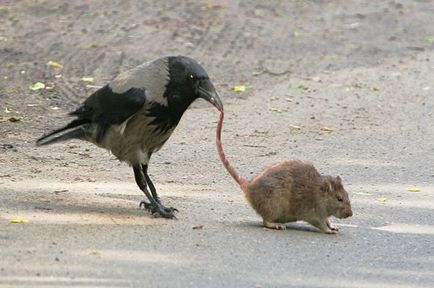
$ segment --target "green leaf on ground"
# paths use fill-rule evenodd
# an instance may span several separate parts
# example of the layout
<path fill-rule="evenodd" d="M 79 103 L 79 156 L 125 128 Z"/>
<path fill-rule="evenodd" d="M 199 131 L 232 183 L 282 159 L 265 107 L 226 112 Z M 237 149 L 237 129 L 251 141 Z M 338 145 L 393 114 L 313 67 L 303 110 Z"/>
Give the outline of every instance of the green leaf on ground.
<path fill-rule="evenodd" d="M 233 91 L 234 89 L 234 92 L 240 93 L 245 92 L 247 87 L 244 85 L 236 85 L 238 86 L 234 86 Z"/>
<path fill-rule="evenodd" d="M 37 82 L 29 86 L 29 89 L 33 91 L 34 91 L 38 90 L 43 89 L 45 88 L 45 84 L 41 82 Z"/>
<path fill-rule="evenodd" d="M 287 86 L 289 87 L 287 88 L 294 89 L 306 90 L 307 88 L 304 84 L 300 83 L 291 83 Z"/>
<path fill-rule="evenodd" d="M 25 224 L 29 222 L 29 220 L 25 218 L 20 216 L 17 216 L 13 218 L 10 221 L 10 223 L 16 224 L 19 223 Z"/>
<path fill-rule="evenodd" d="M 320 128 L 321 131 L 330 132 L 334 131 L 335 129 L 328 127 L 325 126 Z"/>
<path fill-rule="evenodd" d="M 294 38 L 298 38 L 302 36 L 302 34 L 301 33 L 297 31 L 293 31 L 293 36 Z"/>
<path fill-rule="evenodd" d="M 289 127 L 293 129 L 300 130 L 301 130 L 302 127 L 297 125 L 294 125 L 290 124 Z"/>
<path fill-rule="evenodd" d="M 85 77 L 81 77 L 80 80 L 84 82 L 90 83 L 94 83 L 94 78 L 92 77 L 83 76 Z"/>
<path fill-rule="evenodd" d="M 50 61 L 47 62 L 47 65 L 53 68 L 62 68 L 63 66 L 63 65 L 55 61 L 50 60 Z"/>
<path fill-rule="evenodd" d="M 424 41 L 425 39 L 425 43 L 426 42 L 430 44 L 433 44 L 434 42 L 434 34 L 433 36 L 429 36 L 425 37 Z"/>
<path fill-rule="evenodd" d="M 276 108 L 274 107 L 270 107 L 269 110 L 273 112 L 280 113 L 282 112 L 281 109 Z"/>
<path fill-rule="evenodd" d="M 420 189 L 414 186 L 410 187 L 407 189 L 407 191 L 412 192 L 420 192 Z"/>

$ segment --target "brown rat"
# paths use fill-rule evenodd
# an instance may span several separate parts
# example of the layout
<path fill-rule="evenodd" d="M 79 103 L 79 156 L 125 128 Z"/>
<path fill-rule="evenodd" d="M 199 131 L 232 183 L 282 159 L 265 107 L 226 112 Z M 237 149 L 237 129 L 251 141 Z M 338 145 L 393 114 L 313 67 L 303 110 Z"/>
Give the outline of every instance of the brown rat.
<path fill-rule="evenodd" d="M 250 181 L 240 176 L 238 172 L 229 163 L 224 153 L 221 142 L 221 136 L 224 114 L 222 110 L 217 128 L 216 139 L 217 148 L 221 159 L 228 172 L 240 186 L 248 201 L 254 209 L 262 218 L 265 227 L 275 229 L 283 229 L 287 227 L 281 223 L 293 222 L 299 220 L 305 221 L 318 228 L 323 232 L 333 234 L 339 230 L 330 224 L 328 217 L 346 218 L 352 216 L 352 211 L 349 197 L 343 186 L 340 177 L 322 176 L 310 162 L 298 160 L 291 160 L 278 163 L 265 169 Z"/>

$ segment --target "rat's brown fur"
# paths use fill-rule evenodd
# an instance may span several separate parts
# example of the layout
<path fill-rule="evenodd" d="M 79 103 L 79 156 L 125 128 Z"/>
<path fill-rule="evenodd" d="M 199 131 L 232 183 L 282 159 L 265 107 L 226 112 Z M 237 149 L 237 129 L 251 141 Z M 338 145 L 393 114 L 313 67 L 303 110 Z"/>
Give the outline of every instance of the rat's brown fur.
<path fill-rule="evenodd" d="M 339 230 L 330 224 L 328 217 L 346 218 L 352 216 L 351 204 L 347 193 L 342 185 L 340 177 L 321 176 L 312 164 L 306 161 L 292 160 L 281 162 L 265 169 L 250 181 L 240 176 L 235 169 L 229 163 L 225 156 L 221 142 L 221 133 L 224 114 L 222 110 L 218 126 L 216 141 L 219 154 L 224 165 L 230 174 L 240 186 L 250 204 L 262 218 L 265 227 L 276 229 L 285 229 L 284 223 L 302 220 L 307 222 L 326 233 L 335 233 Z"/>

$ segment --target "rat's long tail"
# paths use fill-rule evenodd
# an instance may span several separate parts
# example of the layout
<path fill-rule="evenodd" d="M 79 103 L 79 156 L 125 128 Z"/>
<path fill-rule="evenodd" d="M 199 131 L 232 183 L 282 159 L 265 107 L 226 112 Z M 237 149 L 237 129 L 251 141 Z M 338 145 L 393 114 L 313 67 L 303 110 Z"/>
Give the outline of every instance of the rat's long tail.
<path fill-rule="evenodd" d="M 239 174 L 235 169 L 233 166 L 231 166 L 224 153 L 221 141 L 221 135 L 224 117 L 224 112 L 222 109 L 220 116 L 219 122 L 217 127 L 216 136 L 216 143 L 218 152 L 221 160 L 229 173 L 240 186 L 240 187 L 245 193 L 249 182 L 248 181 L 248 180 L 239 175 Z"/>

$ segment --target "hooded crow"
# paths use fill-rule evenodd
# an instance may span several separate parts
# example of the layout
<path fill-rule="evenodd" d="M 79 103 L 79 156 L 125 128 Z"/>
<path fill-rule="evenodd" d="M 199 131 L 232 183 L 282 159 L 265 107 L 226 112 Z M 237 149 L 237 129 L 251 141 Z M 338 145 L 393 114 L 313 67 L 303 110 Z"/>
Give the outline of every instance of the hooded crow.
<path fill-rule="evenodd" d="M 133 169 L 136 183 L 148 198 L 149 202 L 141 201 L 140 205 L 148 209 L 154 214 L 167 218 L 173 218 L 176 209 L 172 207 L 166 207 L 161 203 L 154 186 L 148 174 L 148 165 L 152 154 L 160 149 L 168 139 L 176 127 L 185 111 L 195 99 L 202 98 L 209 102 L 219 110 L 223 111 L 223 105 L 205 69 L 193 59 L 183 56 L 170 56 L 157 59 L 138 66 L 119 75 L 107 85 L 101 88 L 87 98 L 78 109 L 68 114 L 75 117 L 69 124 L 46 135 L 37 140 L 37 145 L 45 145 L 72 139 L 86 140 L 110 151 L 116 158 L 129 164 Z"/>

